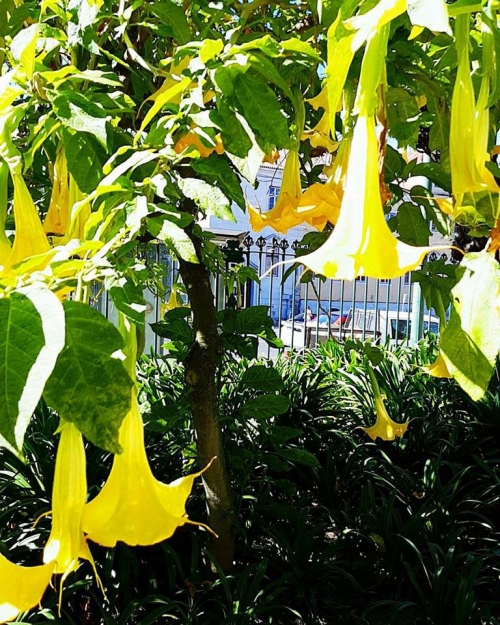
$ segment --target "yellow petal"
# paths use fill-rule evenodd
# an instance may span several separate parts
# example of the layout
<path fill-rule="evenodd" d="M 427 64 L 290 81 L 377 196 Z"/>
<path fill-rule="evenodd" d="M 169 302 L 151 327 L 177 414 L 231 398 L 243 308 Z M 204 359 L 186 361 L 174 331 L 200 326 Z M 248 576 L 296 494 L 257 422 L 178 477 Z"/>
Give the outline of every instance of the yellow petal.
<path fill-rule="evenodd" d="M 28 610 L 39 604 L 48 585 L 53 571 L 53 563 L 46 564 L 41 566 L 27 567 L 13 564 L 0 553 L 0 623 L 4 623 L 15 619 L 19 614 Z"/>
<path fill-rule="evenodd" d="M 372 440 L 376 440 L 377 436 L 385 440 L 393 440 L 398 436 L 402 436 L 405 432 L 408 426 L 408 422 L 402 423 L 394 422 L 389 416 L 383 402 L 382 397 L 376 397 L 375 402 L 376 412 L 377 416 L 375 424 L 369 428 L 362 428 Z"/>
<path fill-rule="evenodd" d="M 10 255 L 11 249 L 11 245 L 10 241 L 6 235 L 5 228 L 8 204 L 7 198 L 9 171 L 7 164 L 2 160 L 0 160 L 0 265 L 4 265 Z"/>
<path fill-rule="evenodd" d="M 44 562 L 54 562 L 54 572 L 63 574 L 63 580 L 72 571 L 78 567 L 78 561 L 80 557 L 89 560 L 93 565 L 93 559 L 82 530 L 82 517 L 87 491 L 85 453 L 82 436 L 76 426 L 69 422 L 63 422 L 60 427 L 60 439 L 56 459 L 54 481 L 52 495 L 52 527 L 50 535 L 44 550 Z"/>
<path fill-rule="evenodd" d="M 213 146 L 207 146 L 203 143 L 199 134 L 193 130 L 190 130 L 189 132 L 178 140 L 174 147 L 175 153 L 180 154 L 185 150 L 191 148 L 195 148 L 199 153 L 201 157 L 207 157 L 215 151 L 218 154 L 222 154 L 224 150 L 220 134 L 216 135 Z"/>
<path fill-rule="evenodd" d="M 15 237 L 10 256 L 4 266 L 9 269 L 27 258 L 47 252 L 50 248 L 48 240 L 43 230 L 43 227 L 33 200 L 22 177 L 18 172 L 11 171 L 14 188 L 13 208 L 15 224 Z"/>
<path fill-rule="evenodd" d="M 316 273 L 335 279 L 352 279 L 362 275 L 375 278 L 388 279 L 400 276 L 415 268 L 432 248 L 409 246 L 396 239 L 390 230 L 385 219 L 380 192 L 378 165 L 378 148 L 374 116 L 366 117 L 360 115 L 355 126 L 350 154 L 346 183 L 339 219 L 333 232 L 324 245 L 310 254 L 300 257 L 300 261 Z"/>
<path fill-rule="evenodd" d="M 69 187 L 67 163 L 65 153 L 62 147 L 58 152 L 55 160 L 50 204 L 43 224 L 44 230 L 48 235 L 64 235 L 68 226 L 69 216 Z"/>
<path fill-rule="evenodd" d="M 144 444 L 143 424 L 135 390 L 133 390 L 131 410 L 123 421 L 120 431 L 120 443 L 124 453 L 115 456 L 109 477 L 103 488 L 96 498 L 85 506 L 83 521 L 84 530 L 90 539 L 104 546 L 113 547 L 119 540 L 129 545 L 152 545 L 170 537 L 178 527 L 190 522 L 185 512 L 185 502 L 190 493 L 194 480 L 201 472 L 183 477 L 168 485 L 160 482 L 154 478 L 148 461 Z"/>
<path fill-rule="evenodd" d="M 462 194 L 484 190 L 489 190 L 495 192 L 499 190 L 491 173 L 485 168 L 485 162 L 488 158 L 487 149 L 487 142 L 489 126 L 489 111 L 487 107 L 487 102 L 489 94 L 489 78 L 486 74 L 483 76 L 478 103 L 476 108 L 469 56 L 469 14 L 456 16 L 455 23 L 455 31 L 458 59 L 458 68 L 452 97 L 451 112 L 450 141 L 450 157 L 453 195 L 457 196 Z"/>
<path fill-rule="evenodd" d="M 436 360 L 432 365 L 423 367 L 423 370 L 434 377 L 441 378 L 452 378 L 445 361 L 441 352 L 440 351 Z"/>
<path fill-rule="evenodd" d="M 333 187 L 326 184 L 314 183 L 305 191 L 300 200 L 297 209 L 297 213 L 298 217 L 302 222 L 306 222 L 322 231 L 328 222 L 334 224 L 337 222 L 340 210 L 341 198 Z"/>

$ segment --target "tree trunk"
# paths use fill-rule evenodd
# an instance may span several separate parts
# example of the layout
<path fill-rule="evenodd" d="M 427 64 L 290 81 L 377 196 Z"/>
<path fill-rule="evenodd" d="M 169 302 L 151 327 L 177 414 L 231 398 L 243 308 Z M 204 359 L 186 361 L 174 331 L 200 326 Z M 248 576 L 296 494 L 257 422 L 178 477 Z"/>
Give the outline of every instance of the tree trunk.
<path fill-rule="evenodd" d="M 200 467 L 204 467 L 215 455 L 217 459 L 203 475 L 208 511 L 208 524 L 218 536 L 211 539 L 210 550 L 223 570 L 227 572 L 232 568 L 234 557 L 234 538 L 233 534 L 234 512 L 234 501 L 226 465 L 218 416 L 218 400 L 217 373 L 223 348 L 217 331 L 216 312 L 208 271 L 203 263 L 195 264 L 180 260 L 180 274 L 188 295 L 193 315 L 193 327 L 195 334 L 195 342 L 185 361 L 185 380 L 191 390 L 189 398 L 194 421 L 197 443 L 197 450 Z M 199 257 L 201 248 L 199 240 L 191 236 Z"/>

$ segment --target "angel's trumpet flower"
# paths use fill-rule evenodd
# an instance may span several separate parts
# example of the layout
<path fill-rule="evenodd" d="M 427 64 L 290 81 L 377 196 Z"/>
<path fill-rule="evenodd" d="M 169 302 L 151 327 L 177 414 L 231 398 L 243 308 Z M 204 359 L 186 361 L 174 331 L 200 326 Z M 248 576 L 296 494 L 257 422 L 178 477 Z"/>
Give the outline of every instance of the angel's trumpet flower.
<path fill-rule="evenodd" d="M 63 582 L 69 573 L 77 569 L 79 558 L 87 559 L 94 567 L 94 562 L 82 530 L 82 518 L 87 492 L 85 453 L 82 436 L 76 426 L 70 422 L 64 421 L 60 427 L 60 439 L 56 459 L 54 481 L 52 495 L 52 529 L 47 543 L 44 550 L 44 562 L 54 562 L 54 573 L 63 574 Z"/>
<path fill-rule="evenodd" d="M 376 420 L 374 425 L 368 428 L 362 428 L 373 441 L 379 437 L 385 440 L 393 440 L 398 436 L 402 436 L 405 432 L 408 426 L 408 422 L 402 423 L 397 423 L 390 418 L 384 403 L 377 380 L 370 364 L 367 364 L 368 372 L 375 398 Z"/>
<path fill-rule="evenodd" d="M 205 145 L 202 140 L 199 133 L 192 129 L 189 132 L 178 140 L 174 147 L 175 152 L 180 155 L 185 149 L 194 148 L 197 150 L 201 157 L 207 157 L 215 151 L 218 155 L 224 153 L 224 148 L 220 134 L 217 134 L 213 139 L 207 135 L 207 144 L 209 139 L 213 145 Z"/>
<path fill-rule="evenodd" d="M 168 484 L 161 483 L 154 477 L 148 461 L 144 444 L 143 420 L 140 413 L 136 390 L 134 388 L 131 407 L 121 426 L 119 440 L 123 453 L 114 457 L 112 469 L 107 481 L 98 496 L 85 506 L 83 521 L 83 529 L 91 540 L 107 547 L 114 547 L 119 540 L 131 546 L 140 545 L 151 545 L 169 538 L 177 528 L 187 523 L 198 525 L 203 525 L 189 520 L 185 511 L 185 503 L 191 491 L 194 481 L 203 471 L 186 476 Z"/>
<path fill-rule="evenodd" d="M 27 567 L 14 564 L 0 554 L 0 623 L 5 623 L 14 620 L 20 614 L 34 607 L 39 604 L 48 585 L 53 572 L 53 562 L 41 566 Z"/>
<path fill-rule="evenodd" d="M 371 439 L 375 441 L 378 436 L 384 440 L 393 440 L 398 436 L 402 436 L 405 432 L 408 426 L 408 422 L 402 423 L 397 423 L 390 418 L 381 396 L 375 398 L 375 405 L 377 417 L 374 425 L 368 428 L 362 428 Z"/>
<path fill-rule="evenodd" d="M 48 235 L 54 235 L 61 236 L 65 234 L 68 225 L 69 217 L 69 184 L 67 163 L 64 149 L 60 148 L 55 159 L 52 182 L 53 186 L 49 207 L 43 224 L 44 230 Z"/>
<path fill-rule="evenodd" d="M 0 160 L 0 265 L 3 265 L 10 254 L 11 248 L 11 244 L 6 234 L 5 229 L 8 203 L 7 200 L 7 185 L 9 173 L 7 164 L 4 161 Z"/>
<path fill-rule="evenodd" d="M 83 240 L 85 235 L 85 226 L 91 214 L 91 208 L 90 203 L 84 201 L 86 196 L 80 190 L 73 177 L 74 176 L 69 175 L 69 201 L 70 213 L 69 222 L 66 235 L 64 240 L 68 241 L 72 239 L 76 239 Z"/>
<path fill-rule="evenodd" d="M 337 147 L 337 142 L 332 140 L 330 120 L 331 120 L 330 109 L 328 100 L 327 87 L 325 86 L 317 96 L 308 100 L 315 110 L 319 108 L 324 109 L 324 113 L 315 127 L 310 130 L 303 133 L 302 138 L 304 140 L 308 139 L 312 147 L 322 147 L 332 153 Z"/>
<path fill-rule="evenodd" d="M 162 317 L 168 312 L 177 308 L 184 306 L 184 302 L 182 298 L 178 292 L 177 286 L 173 285 L 171 289 L 169 298 L 167 302 L 160 305 L 160 312 Z"/>
<path fill-rule="evenodd" d="M 388 279 L 401 276 L 418 266 L 424 257 L 432 248 L 426 247 L 414 247 L 397 240 L 391 232 L 385 219 L 381 197 L 378 166 L 379 156 L 374 117 L 360 115 L 354 130 L 345 187 L 339 219 L 333 232 L 325 244 L 310 254 L 300 257 L 300 261 L 313 271 L 329 278 L 351 280 L 362 275 L 375 278 Z"/>
<path fill-rule="evenodd" d="M 254 231 L 258 232 L 267 226 L 271 226 L 278 232 L 285 234 L 291 228 L 297 225 L 297 219 L 296 212 L 302 193 L 300 177 L 300 169 L 299 158 L 297 149 L 291 149 L 288 153 L 283 172 L 283 178 L 281 188 L 275 205 L 271 211 L 263 213 L 248 204 L 249 217 L 251 226 Z"/>
<path fill-rule="evenodd" d="M 489 127 L 489 111 L 487 103 L 489 95 L 489 89 L 490 79 L 487 71 L 483 74 L 478 101 L 476 107 L 469 56 L 469 14 L 456 16 L 455 25 L 455 32 L 458 60 L 458 68 L 453 92 L 451 110 L 450 149 L 452 184 L 453 196 L 460 196 L 464 193 L 489 190 L 497 193 L 499 189 L 491 172 L 486 168 L 485 163 L 489 158 L 487 151 L 487 143 Z"/>
<path fill-rule="evenodd" d="M 33 256 L 43 254 L 50 250 L 50 246 L 46 236 L 36 207 L 20 172 L 14 169 L 10 169 L 14 187 L 13 209 L 15 224 L 15 236 L 13 245 L 9 256 L 5 259 L 4 270 L 8 270 L 22 261 Z M 43 265 L 49 260 L 46 257 Z"/>

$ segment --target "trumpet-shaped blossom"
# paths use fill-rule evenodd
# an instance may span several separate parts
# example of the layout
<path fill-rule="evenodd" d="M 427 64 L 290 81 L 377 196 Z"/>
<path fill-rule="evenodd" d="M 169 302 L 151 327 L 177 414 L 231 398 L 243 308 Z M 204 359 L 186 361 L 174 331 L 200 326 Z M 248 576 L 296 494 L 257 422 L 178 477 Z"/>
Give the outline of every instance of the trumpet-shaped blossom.
<path fill-rule="evenodd" d="M 48 585 L 53 572 L 53 563 L 31 567 L 20 566 L 11 562 L 0 554 L 0 623 L 12 621 L 20 614 L 39 604 Z"/>
<path fill-rule="evenodd" d="M 302 193 L 300 177 L 300 166 L 297 148 L 288 152 L 283 172 L 283 178 L 281 188 L 275 205 L 271 211 L 263 213 L 249 205 L 248 206 L 250 223 L 253 230 L 258 232 L 267 226 L 271 226 L 277 231 L 284 234 L 291 228 L 297 225 L 297 219 L 296 212 Z"/>
<path fill-rule="evenodd" d="M 7 164 L 4 161 L 0 160 L 0 264 L 3 264 L 4 260 L 10 255 L 11 247 L 10 241 L 6 235 L 5 228 L 8 204 L 7 199 L 7 184 L 9 173 Z"/>
<path fill-rule="evenodd" d="M 152 545 L 170 537 L 178 527 L 187 523 L 202 525 L 189 520 L 185 511 L 185 503 L 191 491 L 194 479 L 203 472 L 195 473 L 179 479 L 168 485 L 155 480 L 148 461 L 144 444 L 143 420 L 140 413 L 136 390 L 134 388 L 131 407 L 120 428 L 119 441 L 123 451 L 121 455 L 115 455 L 111 472 L 99 495 L 85 506 L 83 521 L 83 529 L 91 540 L 107 547 L 114 547 L 119 540 L 129 545 Z"/>
<path fill-rule="evenodd" d="M 213 144 L 214 145 L 205 145 L 200 136 L 195 130 L 191 130 L 178 140 L 174 147 L 175 152 L 180 155 L 185 149 L 194 148 L 197 150 L 201 157 L 207 157 L 215 151 L 218 155 L 224 153 L 224 148 L 220 134 L 217 134 L 214 139 L 210 138 Z"/>
<path fill-rule="evenodd" d="M 385 440 L 393 440 L 398 436 L 402 436 L 405 432 L 408 426 L 408 422 L 402 423 L 397 423 L 390 418 L 381 396 L 375 396 L 375 405 L 377 418 L 375 424 L 368 428 L 362 428 L 372 440 L 376 440 L 377 436 Z"/>
<path fill-rule="evenodd" d="M 78 567 L 79 557 L 88 560 L 94 567 L 94 562 L 82 530 L 82 518 L 87 492 L 85 453 L 82 435 L 72 422 L 62 422 L 60 428 L 60 439 L 56 459 L 55 471 L 52 495 L 52 527 L 50 535 L 44 550 L 44 563 L 53 562 L 54 573 L 63 575 L 63 582 L 67 575 Z"/>
<path fill-rule="evenodd" d="M 308 100 L 315 110 L 319 108 L 324 109 L 324 113 L 315 127 L 308 131 L 304 131 L 301 139 L 308 139 L 312 147 L 322 147 L 331 152 L 335 151 L 337 144 L 332 138 L 330 120 L 330 109 L 328 99 L 327 87 L 325 86 L 317 96 Z"/>
<path fill-rule="evenodd" d="M 378 166 L 379 156 L 374 116 L 359 115 L 354 131 L 344 193 L 338 221 L 333 232 L 325 244 L 310 254 L 300 257 L 300 261 L 313 271 L 329 278 L 350 280 L 363 275 L 375 278 L 388 279 L 400 276 L 418 266 L 424 257 L 432 248 L 410 246 L 396 239 L 390 230 L 385 219 L 381 197 Z"/>
<path fill-rule="evenodd" d="M 65 234 L 67 229 L 69 218 L 69 186 L 67 162 L 64 149 L 60 148 L 55 159 L 52 180 L 53 187 L 49 207 L 43 224 L 44 230 L 48 235 L 56 235 L 61 236 Z"/>
<path fill-rule="evenodd" d="M 42 224 L 35 205 L 21 174 L 18 170 L 11 169 L 11 173 L 14 189 L 13 208 L 16 232 L 13 244 L 9 254 L 0 260 L 4 268 L 4 272 L 10 270 L 13 266 L 30 257 L 43 254 L 50 250 L 50 244 L 44 232 Z M 43 265 L 47 262 L 48 258 L 44 257 Z"/>
<path fill-rule="evenodd" d="M 476 107 L 469 55 L 469 14 L 458 15 L 455 21 L 455 31 L 458 60 L 458 68 L 452 97 L 451 112 L 450 141 L 450 150 L 452 185 L 453 194 L 459 197 L 465 193 L 486 190 L 498 192 L 499 188 L 491 172 L 486 168 L 485 163 L 489 158 L 487 151 L 487 145 L 489 126 L 489 114 L 488 103 L 490 78 L 487 72 L 483 74 L 479 96 Z"/>

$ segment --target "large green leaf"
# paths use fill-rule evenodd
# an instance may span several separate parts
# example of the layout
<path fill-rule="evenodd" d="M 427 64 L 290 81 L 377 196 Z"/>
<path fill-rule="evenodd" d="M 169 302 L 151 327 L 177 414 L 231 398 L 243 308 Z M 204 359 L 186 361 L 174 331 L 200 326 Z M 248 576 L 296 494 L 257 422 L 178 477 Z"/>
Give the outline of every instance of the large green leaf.
<path fill-rule="evenodd" d="M 165 243 L 179 257 L 188 262 L 195 263 L 199 262 L 193 242 L 185 231 L 166 217 L 156 217 L 148 220 L 148 231 L 159 240 Z"/>
<path fill-rule="evenodd" d="M 493 255 L 483 252 L 469 254 L 465 256 L 458 270 L 459 280 L 452 292 L 453 297 L 451 316 L 441 339 L 440 348 L 449 372 L 466 392 L 475 400 L 480 399 L 486 392 L 500 348 L 500 318 L 498 306 L 498 294 L 500 290 L 500 267 Z"/>
<path fill-rule="evenodd" d="M 245 201 L 242 190 L 240 181 L 231 167 L 225 158 L 214 154 L 205 158 L 193 160 L 192 165 L 193 169 L 207 182 L 213 184 L 217 182 L 226 196 L 237 204 L 243 211 L 245 208 Z"/>
<path fill-rule="evenodd" d="M 214 186 L 196 178 L 179 178 L 179 187 L 186 197 L 193 200 L 198 206 L 202 210 L 217 217 L 235 222 L 236 220 L 230 208 L 230 202 L 218 187 Z"/>
<path fill-rule="evenodd" d="M 250 400 L 243 406 L 243 413 L 249 418 L 268 418 L 285 413 L 290 408 L 290 400 L 286 397 L 282 395 L 270 394 L 265 394 Z"/>
<path fill-rule="evenodd" d="M 242 377 L 242 382 L 246 387 L 263 391 L 279 391 L 283 389 L 284 384 L 280 374 L 275 369 L 261 365 L 255 365 L 248 368 L 244 373 Z"/>
<path fill-rule="evenodd" d="M 286 145 L 288 141 L 288 121 L 281 111 L 281 106 L 276 96 L 264 82 L 250 75 L 237 75 L 234 83 L 235 94 L 247 121 L 253 130 L 257 132 L 265 141 L 278 146 Z"/>
<path fill-rule="evenodd" d="M 10 297 L 0 299 L 0 394 L 2 398 L 0 405 L 0 443 L 16 452 L 20 452 L 26 430 L 33 412 L 42 395 L 45 384 L 53 370 L 58 356 L 64 345 L 65 328 L 63 308 L 57 297 L 45 287 L 27 287 L 11 294 Z"/>
<path fill-rule="evenodd" d="M 122 421 L 130 408 L 132 382 L 120 357 L 123 340 L 117 328 L 96 310 L 82 302 L 66 301 L 64 305 L 66 324 L 66 344 L 58 359 L 54 370 L 46 385 L 44 396 L 48 404 L 59 412 L 61 418 L 73 422 L 88 439 L 102 448 L 115 453 L 121 452 L 118 433 Z"/>
<path fill-rule="evenodd" d="M 106 124 L 107 114 L 102 107 L 99 106 L 81 94 L 73 91 L 58 91 L 52 100 L 53 107 L 56 114 L 63 124 L 72 129 L 78 132 L 86 132 L 92 135 L 104 146 L 106 146 L 107 140 Z"/>
<path fill-rule="evenodd" d="M 106 153 L 98 141 L 87 133 L 83 134 L 78 132 L 73 134 L 69 131 L 63 132 L 63 138 L 68 168 L 76 183 L 80 190 L 84 193 L 91 193 L 98 185 L 103 176 L 103 166 L 106 160 Z"/>
<path fill-rule="evenodd" d="M 405 202 L 398 208 L 397 217 L 397 229 L 401 239 L 405 243 L 416 246 L 426 246 L 429 242 L 430 230 L 419 206 L 410 202 Z"/>

